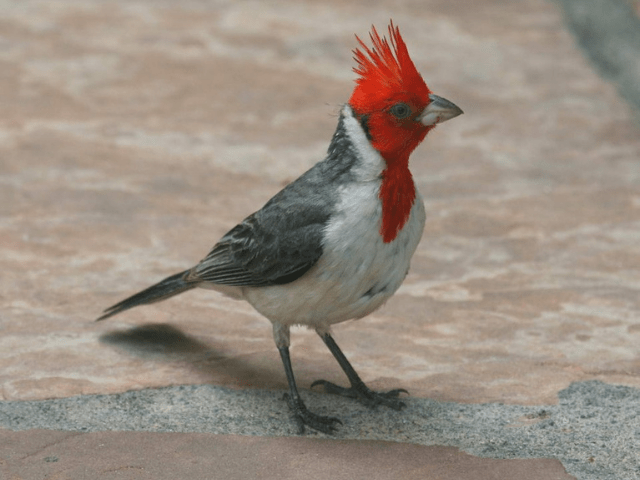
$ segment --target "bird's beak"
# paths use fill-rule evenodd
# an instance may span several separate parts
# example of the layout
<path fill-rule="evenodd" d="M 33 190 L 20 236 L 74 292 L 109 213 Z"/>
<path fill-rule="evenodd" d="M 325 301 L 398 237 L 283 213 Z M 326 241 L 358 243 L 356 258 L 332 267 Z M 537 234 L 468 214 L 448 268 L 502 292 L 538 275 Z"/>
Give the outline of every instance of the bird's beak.
<path fill-rule="evenodd" d="M 429 104 L 418 118 L 425 126 L 433 126 L 439 123 L 441 123 L 453 118 L 463 113 L 461 109 L 453 103 L 446 99 L 433 94 L 429 95 L 430 102 Z"/>

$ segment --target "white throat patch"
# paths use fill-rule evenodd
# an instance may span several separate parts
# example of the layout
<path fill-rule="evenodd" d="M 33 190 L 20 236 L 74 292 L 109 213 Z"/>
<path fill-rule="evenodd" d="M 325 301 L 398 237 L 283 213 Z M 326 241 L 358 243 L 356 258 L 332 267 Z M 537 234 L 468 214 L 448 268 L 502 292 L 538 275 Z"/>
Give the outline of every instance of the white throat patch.
<path fill-rule="evenodd" d="M 374 149 L 359 122 L 355 117 L 352 108 L 347 104 L 342 108 L 342 113 L 344 117 L 344 124 L 346 132 L 349 138 L 356 150 L 359 162 L 354 167 L 352 172 L 359 181 L 365 181 L 378 180 L 381 174 L 386 168 L 386 163 L 383 157 Z"/>

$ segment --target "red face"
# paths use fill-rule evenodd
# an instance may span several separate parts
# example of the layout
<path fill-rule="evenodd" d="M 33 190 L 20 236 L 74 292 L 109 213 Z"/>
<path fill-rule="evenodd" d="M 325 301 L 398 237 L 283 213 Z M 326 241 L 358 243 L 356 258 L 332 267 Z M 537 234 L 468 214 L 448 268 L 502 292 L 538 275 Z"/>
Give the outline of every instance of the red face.
<path fill-rule="evenodd" d="M 426 126 L 418 119 L 429 103 L 429 89 L 415 67 L 397 28 L 389 26 L 390 43 L 385 39 L 381 39 L 374 27 L 371 36 L 373 50 L 369 49 L 362 41 L 358 39 L 365 53 L 357 49 L 354 55 L 359 67 L 353 70 L 360 75 L 349 103 L 371 137 L 372 146 L 377 149 L 390 165 L 397 162 L 406 163 L 410 154 L 433 126 Z"/>
<path fill-rule="evenodd" d="M 370 135 L 372 144 L 388 162 L 406 162 L 411 153 L 422 141 L 433 126 L 426 126 L 418 119 L 425 107 L 409 99 L 394 99 L 388 106 L 374 111 L 366 112 L 357 116 L 364 118 Z"/>

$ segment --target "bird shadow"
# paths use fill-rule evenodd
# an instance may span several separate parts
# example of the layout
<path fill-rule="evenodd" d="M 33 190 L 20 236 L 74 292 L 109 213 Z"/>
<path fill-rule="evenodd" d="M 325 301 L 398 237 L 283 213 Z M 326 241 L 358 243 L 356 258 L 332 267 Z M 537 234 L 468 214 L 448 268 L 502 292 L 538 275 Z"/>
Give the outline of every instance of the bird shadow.
<path fill-rule="evenodd" d="M 187 356 L 204 352 L 210 350 L 210 346 L 186 334 L 179 329 L 169 324 L 146 324 L 125 330 L 112 331 L 104 334 L 99 337 L 101 343 L 117 347 L 137 356 L 146 357 Z"/>
<path fill-rule="evenodd" d="M 187 364 L 191 368 L 210 377 L 210 382 L 237 386 L 257 388 L 283 388 L 285 384 L 276 363 L 260 361 L 252 355 L 242 357 L 226 354 L 222 346 L 205 343 L 169 324 L 161 323 L 153 323 L 137 326 L 129 329 L 112 331 L 102 334 L 99 338 L 100 342 L 123 351 L 130 355 L 149 361 L 163 361 Z"/>

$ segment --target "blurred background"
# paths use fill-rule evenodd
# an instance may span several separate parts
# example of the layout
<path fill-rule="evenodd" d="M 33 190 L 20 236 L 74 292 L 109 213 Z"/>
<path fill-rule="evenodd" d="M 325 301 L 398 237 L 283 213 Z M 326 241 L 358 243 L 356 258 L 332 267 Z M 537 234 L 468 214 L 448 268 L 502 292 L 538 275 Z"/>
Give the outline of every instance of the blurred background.
<path fill-rule="evenodd" d="M 640 387 L 640 273 L 640 133 L 632 81 L 639 78 L 633 29 L 609 28 L 598 7 L 637 23 L 638 2 L 462 1 L 149 1 L 0 1 L 0 399 L 27 400 L 193 383 L 248 387 L 286 388 L 269 323 L 246 305 L 207 291 L 191 292 L 161 304 L 136 309 L 100 324 L 93 323 L 103 308 L 201 259 L 218 238 L 324 155 L 337 121 L 337 113 L 352 91 L 354 34 L 366 39 L 372 23 L 382 32 L 392 17 L 431 90 L 459 105 L 466 114 L 434 130 L 412 157 L 412 170 L 427 207 L 428 223 L 405 285 L 384 308 L 364 320 L 338 326 L 334 335 L 365 380 L 376 388 L 407 388 L 414 396 L 460 402 L 555 403 L 558 391 L 575 381 L 594 379 Z M 341 372 L 314 333 L 301 330 L 293 333 L 294 368 L 304 389 L 321 374 L 330 381 L 342 382 Z"/>

